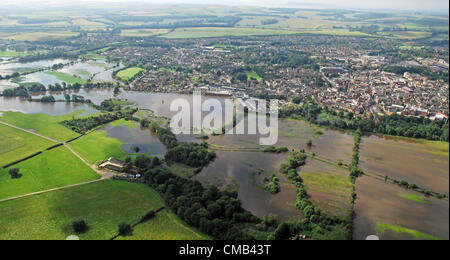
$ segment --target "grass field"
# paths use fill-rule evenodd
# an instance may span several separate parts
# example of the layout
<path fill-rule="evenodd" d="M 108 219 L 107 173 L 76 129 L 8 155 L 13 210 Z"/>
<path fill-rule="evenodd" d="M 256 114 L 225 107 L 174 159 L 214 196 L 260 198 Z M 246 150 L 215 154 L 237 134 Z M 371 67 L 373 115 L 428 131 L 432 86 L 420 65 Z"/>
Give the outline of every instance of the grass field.
<path fill-rule="evenodd" d="M 17 57 L 23 57 L 29 55 L 29 54 L 24 52 L 8 51 L 0 51 L 0 57 L 10 58 Z"/>
<path fill-rule="evenodd" d="M 0 124 L 0 166 L 8 164 L 26 157 L 50 147 L 57 144 L 42 138 L 11 127 Z"/>
<path fill-rule="evenodd" d="M 98 179 L 100 177 L 91 168 L 86 165 L 65 147 L 59 147 L 43 153 L 37 156 L 11 167 L 20 169 L 21 178 L 17 179 L 12 179 L 8 173 L 8 169 L 0 169 L 0 199 L 3 199 L 35 192 L 69 185 Z"/>
<path fill-rule="evenodd" d="M 144 71 L 144 69 L 137 67 L 131 67 L 118 72 L 116 75 L 118 77 L 123 81 L 126 81 L 134 77 L 134 76 L 142 71 Z"/>
<path fill-rule="evenodd" d="M 413 194 L 399 194 L 397 195 L 405 199 L 415 202 L 423 204 L 431 205 L 432 203 L 424 197 L 419 195 Z"/>
<path fill-rule="evenodd" d="M 70 75 L 65 73 L 52 71 L 46 71 L 45 74 L 46 74 L 54 76 L 58 79 L 67 83 L 72 84 L 78 83 L 81 84 L 85 84 L 86 82 L 86 80 Z"/>
<path fill-rule="evenodd" d="M 78 134 L 60 124 L 61 121 L 73 119 L 71 118 L 76 116 L 84 112 L 81 110 L 66 115 L 60 116 L 52 116 L 45 114 L 25 114 L 18 112 L 2 112 L 3 116 L 4 117 L 0 117 L 0 120 L 17 126 L 26 129 L 31 129 L 35 130 L 35 132 L 62 142 L 67 141 L 76 137 L 80 135 Z"/>
<path fill-rule="evenodd" d="M 252 80 L 253 79 L 259 81 L 263 80 L 263 78 L 254 71 L 248 71 L 250 72 L 246 72 L 248 80 Z"/>
<path fill-rule="evenodd" d="M 300 32 L 295 31 L 285 30 L 262 29 L 250 28 L 233 28 L 211 27 L 205 27 L 201 28 L 181 28 L 177 29 L 170 33 L 166 34 L 160 37 L 172 39 L 195 38 L 220 37 L 225 36 L 238 36 L 261 35 L 276 35 L 295 34 Z"/>
<path fill-rule="evenodd" d="M 392 225 L 384 223 L 378 222 L 377 225 L 377 232 L 380 236 L 381 235 L 387 230 L 391 230 L 395 232 L 396 233 L 404 233 L 409 235 L 413 237 L 414 239 L 421 240 L 425 239 L 426 240 L 440 240 L 440 238 L 415 230 L 395 225 Z"/>
<path fill-rule="evenodd" d="M 52 40 L 61 40 L 70 37 L 76 36 L 77 34 L 78 33 L 67 31 L 55 31 L 51 32 L 25 32 L 14 34 L 4 36 L 0 37 L 0 38 L 5 39 L 20 41 L 31 41 Z"/>
<path fill-rule="evenodd" d="M 209 240 L 210 238 L 191 227 L 182 221 L 173 213 L 167 210 L 162 210 L 164 211 L 159 212 L 155 218 L 134 228 L 132 236 L 123 237 L 119 237 L 115 240 Z"/>
<path fill-rule="evenodd" d="M 90 229 L 79 237 L 83 240 L 91 239 L 100 240 L 108 240 L 117 234 L 118 225 L 123 222 L 133 224 L 149 211 L 157 209 L 165 205 L 157 192 L 145 185 L 116 181 L 103 181 L 96 183 L 72 188 L 7 202 L 0 203 L 0 239 L 51 239 L 62 240 L 73 234 L 71 224 L 74 221 L 82 219 L 86 221 Z M 175 216 L 166 218 L 161 211 L 156 219 L 151 219 L 148 223 L 135 228 L 135 238 L 144 237 L 159 239 L 196 239 L 202 236 L 185 225 Z M 134 237 L 126 237 L 129 239 Z"/>
<path fill-rule="evenodd" d="M 114 138 L 107 137 L 106 131 L 95 131 L 71 143 L 70 146 L 78 153 L 84 158 L 91 163 L 96 163 L 107 159 L 113 157 L 119 159 L 124 159 L 127 157 L 127 153 L 124 152 L 121 147 L 124 144 L 118 140 Z"/>
<path fill-rule="evenodd" d="M 121 36 L 128 37 L 147 37 L 164 34 L 168 33 L 171 30 L 167 29 L 127 29 L 121 31 Z"/>

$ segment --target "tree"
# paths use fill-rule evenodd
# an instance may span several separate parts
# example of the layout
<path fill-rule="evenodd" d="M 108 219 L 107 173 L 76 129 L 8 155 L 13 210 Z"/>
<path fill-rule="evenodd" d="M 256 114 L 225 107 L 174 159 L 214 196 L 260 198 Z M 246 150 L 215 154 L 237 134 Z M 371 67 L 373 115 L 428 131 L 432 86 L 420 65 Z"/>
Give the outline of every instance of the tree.
<path fill-rule="evenodd" d="M 308 140 L 307 142 L 307 146 L 310 147 L 312 147 L 313 143 L 312 144 L 312 140 Z"/>
<path fill-rule="evenodd" d="M 12 179 L 17 179 L 21 177 L 23 175 L 19 174 L 19 171 L 21 171 L 17 168 L 11 168 L 9 171 L 9 173 Z"/>
<path fill-rule="evenodd" d="M 128 236 L 132 235 L 133 230 L 130 224 L 125 223 L 121 223 L 118 228 L 119 234 L 121 236 Z"/>
<path fill-rule="evenodd" d="M 80 220 L 78 221 L 74 221 L 72 224 L 73 229 L 75 233 L 80 234 L 87 232 L 89 228 L 87 224 L 84 220 Z"/>

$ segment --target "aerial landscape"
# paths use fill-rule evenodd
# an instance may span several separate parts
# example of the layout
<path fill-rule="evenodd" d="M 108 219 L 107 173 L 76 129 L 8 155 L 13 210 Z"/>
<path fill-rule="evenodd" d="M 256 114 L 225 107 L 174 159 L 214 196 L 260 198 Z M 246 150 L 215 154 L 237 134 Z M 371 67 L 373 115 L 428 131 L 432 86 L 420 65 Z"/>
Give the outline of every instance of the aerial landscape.
<path fill-rule="evenodd" d="M 0 240 L 229 240 L 449 240 L 449 24 L 448 1 L 432 0 L 426 10 L 422 8 L 419 1 L 340 1 L 282 1 L 276 4 L 266 1 L 229 1 L 213 4 L 202 1 L 106 1 L 1 0 L 0 5 Z"/>

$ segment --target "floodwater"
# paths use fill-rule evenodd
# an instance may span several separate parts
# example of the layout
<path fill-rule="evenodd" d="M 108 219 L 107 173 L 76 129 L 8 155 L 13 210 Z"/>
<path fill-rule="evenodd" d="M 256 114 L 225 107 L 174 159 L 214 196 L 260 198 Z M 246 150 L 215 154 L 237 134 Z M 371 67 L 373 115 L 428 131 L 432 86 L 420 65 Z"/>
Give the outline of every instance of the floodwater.
<path fill-rule="evenodd" d="M 106 99 L 110 99 L 114 97 L 113 89 L 107 88 L 103 89 L 89 89 L 69 90 L 56 92 L 52 91 L 48 91 L 45 93 L 32 93 L 31 95 L 33 99 L 38 99 L 44 96 L 52 95 L 57 100 L 65 100 L 65 94 L 69 94 L 70 96 L 75 95 L 84 97 L 87 101 L 89 98 L 94 104 L 99 105 Z"/>
<path fill-rule="evenodd" d="M 86 110 L 80 115 L 82 116 L 100 112 L 86 104 L 74 103 L 58 102 L 52 103 L 30 102 L 24 99 L 17 97 L 0 97 L 0 111 L 15 111 L 30 114 L 36 114 L 43 113 L 48 114 L 54 116 L 59 116 L 71 113 L 78 110 Z"/>
<path fill-rule="evenodd" d="M 62 69 L 58 70 L 58 72 L 67 73 L 65 74 L 75 75 L 86 80 L 93 76 L 110 69 L 115 65 L 113 64 L 107 63 L 106 61 L 100 60 L 96 61 L 92 60 L 93 61 L 79 62 L 66 66 L 65 65 Z"/>
<path fill-rule="evenodd" d="M 371 136 L 362 138 L 360 154 L 361 168 L 366 171 L 395 179 L 400 181 L 404 180 L 411 184 L 415 184 L 423 188 L 449 195 L 449 148 L 448 144 L 422 141 L 417 141 L 399 138 L 387 137 L 380 137 L 373 135 Z"/>
<path fill-rule="evenodd" d="M 124 125 L 120 126 L 116 126 L 108 125 L 103 127 L 98 131 L 106 131 L 108 137 L 115 138 L 119 140 L 124 143 L 121 148 L 128 154 L 149 154 L 153 156 L 164 157 L 166 152 L 166 148 L 161 142 L 157 136 L 153 134 L 147 129 L 141 129 L 136 123 L 136 128 Z M 139 151 L 137 153 L 130 148 L 138 147 Z"/>
<path fill-rule="evenodd" d="M 294 185 L 290 184 L 286 177 L 278 172 L 280 166 L 287 158 L 287 154 L 278 155 L 253 152 L 232 152 L 218 151 L 216 160 L 202 170 L 203 171 L 193 178 L 199 181 L 205 186 L 214 185 L 224 189 L 238 190 L 239 198 L 242 202 L 243 208 L 251 212 L 258 217 L 262 217 L 271 213 L 277 215 L 279 220 L 283 221 L 293 219 L 298 219 L 302 217 L 301 212 L 295 208 L 296 193 L 296 189 Z M 253 185 L 251 181 L 251 174 L 259 169 L 263 169 L 270 174 L 275 174 L 280 180 L 281 191 L 274 195 L 260 188 Z"/>
<path fill-rule="evenodd" d="M 64 59 L 53 59 L 51 60 L 44 60 L 25 63 L 11 62 L 13 63 L 4 63 L 0 64 L 0 75 L 5 76 L 5 75 L 9 75 L 17 71 L 25 69 L 34 69 L 47 68 L 51 67 L 56 64 L 65 64 L 70 62 L 70 60 Z"/>
<path fill-rule="evenodd" d="M 439 238 L 449 240 L 449 204 L 448 200 L 441 200 L 433 198 L 426 198 L 432 204 L 424 204 L 408 200 L 398 195 L 411 194 L 421 195 L 418 193 L 412 192 L 393 184 L 388 184 L 381 180 L 366 176 L 357 179 L 356 186 L 356 192 L 358 197 L 355 206 L 354 233 L 354 239 L 363 240 L 368 236 L 377 234 L 377 223 L 385 223 L 415 230 L 438 237 Z M 381 239 L 387 240 L 406 239 L 412 239 L 411 235 L 403 233 L 396 233 L 392 231 L 388 231 L 379 235 Z"/>

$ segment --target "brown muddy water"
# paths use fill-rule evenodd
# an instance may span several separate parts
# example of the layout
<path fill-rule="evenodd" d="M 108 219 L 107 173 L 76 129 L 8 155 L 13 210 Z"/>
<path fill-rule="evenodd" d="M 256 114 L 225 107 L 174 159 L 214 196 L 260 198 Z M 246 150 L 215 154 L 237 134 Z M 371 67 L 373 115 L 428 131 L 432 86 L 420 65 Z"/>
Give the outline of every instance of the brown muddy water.
<path fill-rule="evenodd" d="M 108 125 L 99 129 L 99 131 L 106 131 L 108 137 L 117 139 L 124 143 L 121 148 L 128 154 L 148 154 L 153 156 L 164 157 L 166 151 L 166 147 L 162 144 L 157 136 L 153 134 L 147 129 L 142 129 L 136 125 L 136 128 L 131 128 L 133 127 L 123 125 L 121 126 L 116 126 Z M 130 148 L 138 147 L 139 151 L 137 153 Z"/>
<path fill-rule="evenodd" d="M 289 183 L 285 176 L 277 172 L 280 166 L 286 159 L 288 155 L 282 155 L 266 154 L 255 152 L 231 152 L 221 151 L 217 152 L 217 159 L 200 173 L 193 178 L 199 181 L 205 186 L 212 185 L 216 185 L 221 188 L 237 190 L 244 209 L 248 210 L 258 217 L 262 217 L 271 213 L 277 215 L 279 220 L 283 221 L 293 219 L 298 219 L 302 217 L 300 211 L 295 208 L 296 192 L 295 186 Z M 251 174 L 260 169 L 264 169 L 270 174 L 276 174 L 280 181 L 281 192 L 274 195 L 260 188 L 253 185 L 251 181 Z"/>
<path fill-rule="evenodd" d="M 398 180 L 404 180 L 409 183 L 418 185 L 420 187 L 449 195 L 449 165 L 448 144 L 422 141 L 417 141 L 399 138 L 387 137 L 380 137 L 374 135 L 362 138 L 360 154 L 360 164 L 362 169 L 371 173 L 375 173 Z"/>
<path fill-rule="evenodd" d="M 438 237 L 438 238 L 449 240 L 449 202 L 445 200 L 441 200 L 432 198 L 426 198 L 432 204 L 425 204 L 412 201 L 405 199 L 400 195 L 409 194 L 421 195 L 419 193 L 411 192 L 392 184 L 387 184 L 383 181 L 367 176 L 357 178 L 356 188 L 356 192 L 358 196 L 355 206 L 354 233 L 353 239 L 364 240 L 368 235 L 377 235 L 377 223 L 384 223 L 403 227 L 415 230 Z M 388 231 L 378 235 L 383 240 L 412 239 L 411 235 L 403 233 L 396 233 L 392 231 Z"/>

